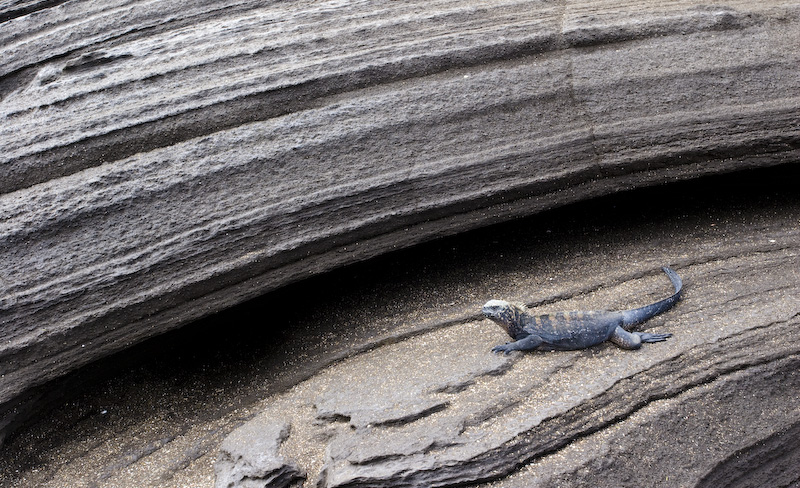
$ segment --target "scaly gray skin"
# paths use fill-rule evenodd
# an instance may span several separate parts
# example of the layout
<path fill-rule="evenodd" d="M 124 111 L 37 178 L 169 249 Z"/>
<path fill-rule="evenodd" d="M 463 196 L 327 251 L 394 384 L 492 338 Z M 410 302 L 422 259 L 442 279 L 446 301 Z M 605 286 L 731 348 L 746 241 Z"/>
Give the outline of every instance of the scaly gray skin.
<path fill-rule="evenodd" d="M 501 300 L 491 300 L 484 305 L 483 310 L 484 315 L 502 327 L 516 342 L 495 346 L 491 351 L 509 353 L 515 350 L 573 350 L 586 348 L 609 340 L 623 349 L 639 349 L 643 342 L 659 342 L 665 340 L 673 334 L 655 334 L 636 332 L 628 332 L 625 328 L 641 323 L 656 315 L 670 309 L 680 298 L 683 280 L 669 267 L 662 267 L 674 286 L 676 292 L 670 297 L 641 308 L 619 312 L 602 311 L 566 312 L 536 316 L 531 315 L 520 308 Z"/>

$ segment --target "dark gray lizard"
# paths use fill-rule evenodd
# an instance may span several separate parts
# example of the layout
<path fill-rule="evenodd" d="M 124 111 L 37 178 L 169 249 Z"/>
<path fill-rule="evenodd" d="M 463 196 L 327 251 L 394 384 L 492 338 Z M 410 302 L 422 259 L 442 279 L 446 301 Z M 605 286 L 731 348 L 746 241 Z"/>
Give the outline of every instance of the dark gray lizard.
<path fill-rule="evenodd" d="M 522 309 L 502 300 L 491 300 L 483 306 L 483 314 L 504 329 L 516 342 L 495 346 L 491 351 L 509 353 L 515 350 L 573 350 L 586 348 L 609 340 L 623 349 L 639 349 L 643 342 L 659 342 L 665 340 L 673 334 L 654 334 L 639 332 L 628 332 L 626 328 L 643 322 L 669 309 L 680 299 L 682 280 L 672 269 L 663 266 L 664 271 L 670 279 L 676 292 L 668 298 L 640 308 L 618 312 L 607 311 L 565 312 L 535 316 L 528 313 Z"/>

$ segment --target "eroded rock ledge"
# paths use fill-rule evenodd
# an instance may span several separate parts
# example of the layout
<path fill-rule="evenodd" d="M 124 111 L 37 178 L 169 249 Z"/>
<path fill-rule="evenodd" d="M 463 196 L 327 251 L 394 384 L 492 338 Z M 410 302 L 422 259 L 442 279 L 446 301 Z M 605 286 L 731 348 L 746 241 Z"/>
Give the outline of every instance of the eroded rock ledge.
<path fill-rule="evenodd" d="M 799 17 L 794 2 L 611 4 L 512 1 L 482 5 L 460 2 L 275 2 L 105 2 L 18 2 L 0 7 L 0 115 L 0 169 L 0 322 L 0 433 L 15 420 L 30 389 L 108 354 L 304 277 L 420 242 L 619 190 L 798 159 Z"/>
<path fill-rule="evenodd" d="M 800 281 L 795 270 L 800 269 L 800 253 L 789 241 L 800 237 L 796 230 L 784 235 L 786 248 L 772 250 L 755 259 L 750 253 L 700 263 L 685 261 L 679 270 L 688 282 L 685 301 L 647 328 L 676 334 L 669 341 L 632 352 L 608 346 L 577 352 L 519 354 L 511 359 L 488 354 L 489 346 L 505 339 L 489 321 L 477 320 L 446 327 L 394 345 L 382 347 L 340 363 L 275 400 L 253 422 L 290 422 L 299 432 L 283 452 L 303 452 L 303 462 L 313 466 L 323 463 L 317 478 L 324 487 L 457 486 L 491 481 L 514 473 L 511 486 L 624 486 L 631 484 L 693 486 L 715 478 L 714 469 L 778 433 L 795 428 L 800 416 L 797 401 L 800 397 Z M 636 290 L 647 296 L 669 295 L 669 283 L 653 274 L 645 277 L 619 276 L 620 283 L 542 308 L 554 311 L 603 307 L 603 303 L 631 300 L 632 306 L 647 302 L 633 297 Z M 796 480 L 800 472 L 783 462 L 776 474 Z M 562 471 L 556 458 L 571 457 L 577 449 L 582 457 Z M 795 456 L 794 447 L 784 448 Z"/>
<path fill-rule="evenodd" d="M 795 188 L 800 166 L 654 188 L 591 202 L 445 240 L 316 279 L 266 296 L 241 315 L 222 314 L 213 323 L 186 328 L 134 349 L 140 353 L 118 363 L 112 377 L 97 384 L 87 383 L 38 423 L 18 433 L 0 453 L 0 477 L 10 487 L 98 486 L 114 488 L 244 486 L 480 486 L 485 488 L 547 486 L 749 486 L 799 481 L 794 434 L 800 421 L 798 386 L 800 311 L 800 199 Z M 671 264 L 685 280 L 685 297 L 673 310 L 644 324 L 647 329 L 675 334 L 667 341 L 629 352 L 608 344 L 583 351 L 496 356 L 489 350 L 507 338 L 496 325 L 480 318 L 478 311 L 487 298 L 502 297 L 538 310 L 622 309 L 649 303 L 672 291 L 659 266 Z M 102 376 L 113 362 L 97 366 Z"/>

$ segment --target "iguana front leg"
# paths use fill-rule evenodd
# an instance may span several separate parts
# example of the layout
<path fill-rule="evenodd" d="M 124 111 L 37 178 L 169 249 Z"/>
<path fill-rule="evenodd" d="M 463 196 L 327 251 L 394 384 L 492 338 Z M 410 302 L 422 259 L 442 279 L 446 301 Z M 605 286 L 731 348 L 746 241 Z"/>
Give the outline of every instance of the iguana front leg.
<path fill-rule="evenodd" d="M 522 351 L 535 349 L 543 343 L 541 337 L 532 334 L 514 342 L 496 346 L 491 350 L 496 353 L 502 352 L 508 355 L 511 351 L 518 350 Z"/>

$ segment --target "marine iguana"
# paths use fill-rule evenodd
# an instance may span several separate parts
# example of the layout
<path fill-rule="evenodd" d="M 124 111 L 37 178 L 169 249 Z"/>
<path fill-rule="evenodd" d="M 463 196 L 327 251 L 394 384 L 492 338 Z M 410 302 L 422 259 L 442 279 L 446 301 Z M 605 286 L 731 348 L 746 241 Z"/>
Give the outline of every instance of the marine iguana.
<path fill-rule="evenodd" d="M 662 267 L 674 286 L 676 292 L 668 298 L 640 308 L 620 312 L 604 311 L 589 311 L 565 312 L 535 316 L 503 300 L 489 300 L 482 309 L 485 316 L 495 322 L 508 333 L 515 342 L 495 346 L 491 351 L 508 353 L 515 350 L 573 350 L 586 348 L 609 340 L 623 349 L 639 349 L 644 342 L 659 342 L 665 340 L 673 334 L 654 334 L 639 332 L 630 332 L 624 329 L 643 322 L 669 309 L 680 299 L 682 280 L 673 270 L 667 267 Z"/>

